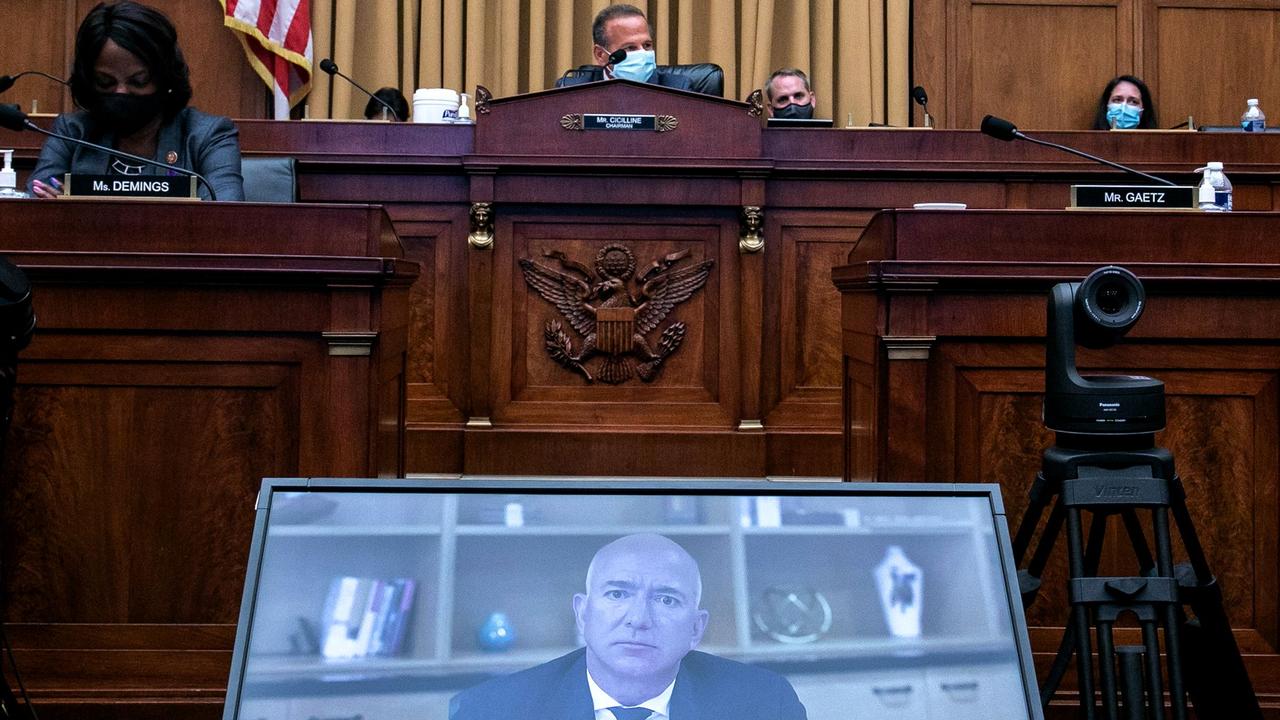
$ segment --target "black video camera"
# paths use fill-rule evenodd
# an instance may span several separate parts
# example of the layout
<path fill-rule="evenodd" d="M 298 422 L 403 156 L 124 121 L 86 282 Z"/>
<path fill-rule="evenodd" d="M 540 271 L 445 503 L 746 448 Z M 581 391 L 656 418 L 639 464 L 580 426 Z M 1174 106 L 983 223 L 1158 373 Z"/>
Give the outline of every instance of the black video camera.
<path fill-rule="evenodd" d="M 1145 292 L 1139 279 L 1132 272 L 1117 266 L 1104 266 L 1090 273 L 1082 282 L 1057 284 L 1051 289 L 1048 305 L 1043 421 L 1048 428 L 1057 432 L 1106 435 L 1152 433 L 1165 428 L 1164 382 L 1150 377 L 1122 375 L 1081 375 L 1076 367 L 1075 344 L 1094 349 L 1108 348 L 1134 326 L 1145 308 Z"/>

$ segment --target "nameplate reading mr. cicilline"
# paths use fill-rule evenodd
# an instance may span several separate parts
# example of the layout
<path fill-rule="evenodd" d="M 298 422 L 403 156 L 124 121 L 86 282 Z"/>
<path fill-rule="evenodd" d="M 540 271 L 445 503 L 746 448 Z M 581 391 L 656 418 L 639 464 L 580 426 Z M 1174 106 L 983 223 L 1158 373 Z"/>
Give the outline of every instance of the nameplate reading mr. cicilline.
<path fill-rule="evenodd" d="M 596 114 L 584 114 L 584 130 L 626 130 L 655 131 L 657 126 L 657 115 L 618 115 Z"/>
<path fill-rule="evenodd" d="M 677 128 L 680 123 L 675 116 L 666 115 L 607 114 L 575 113 L 561 117 L 561 126 L 568 130 L 592 130 L 668 132 Z"/>
<path fill-rule="evenodd" d="M 196 198 L 195 178 L 187 176 L 134 175 L 99 175 L 67 174 L 65 181 L 68 197 L 128 197 L 151 198 Z"/>

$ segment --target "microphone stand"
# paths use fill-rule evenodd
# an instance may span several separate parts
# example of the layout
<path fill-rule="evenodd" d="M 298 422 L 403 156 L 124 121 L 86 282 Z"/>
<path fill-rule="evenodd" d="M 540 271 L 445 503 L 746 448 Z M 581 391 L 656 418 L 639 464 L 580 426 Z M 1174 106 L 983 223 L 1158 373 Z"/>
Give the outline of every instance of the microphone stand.
<path fill-rule="evenodd" d="M 1129 173 L 1136 175 L 1163 185 L 1177 187 L 1176 183 L 1140 171 L 1084 152 L 1067 146 L 1033 138 L 1019 131 L 1015 125 L 1007 120 L 990 115 L 983 118 L 980 128 L 982 133 L 999 140 L 1008 141 L 1019 139 L 1065 152 Z"/>
<path fill-rule="evenodd" d="M 1036 144 L 1057 149 L 1090 160 L 1094 161 L 1125 172 L 1134 174 L 1161 184 L 1172 186 L 1178 186 L 1174 182 L 1101 158 L 1067 146 L 1030 137 L 1015 129 L 1013 133 L 1015 137 Z"/>
<path fill-rule="evenodd" d="M 24 71 L 12 76 L 6 75 L 0 77 L 0 92 L 3 92 L 11 88 L 17 80 L 27 75 L 39 75 L 59 83 L 65 86 L 69 86 L 67 81 L 44 72 L 36 70 Z"/>
<path fill-rule="evenodd" d="M 176 172 L 189 177 L 193 177 L 204 184 L 209 193 L 211 201 L 217 201 L 216 191 L 206 178 L 198 172 L 118 150 L 77 138 L 43 129 L 34 123 L 14 105 L 10 106 L 0 106 L 0 126 L 19 131 L 29 129 L 43 135 L 91 148 L 114 156 Z"/>
<path fill-rule="evenodd" d="M 326 58 L 320 62 L 320 69 L 331 76 L 336 75 L 344 79 L 372 99 L 376 101 L 398 121 L 402 121 L 406 118 L 400 118 L 399 114 L 385 101 L 366 89 L 354 80 L 340 71 L 336 64 L 329 58 Z"/>

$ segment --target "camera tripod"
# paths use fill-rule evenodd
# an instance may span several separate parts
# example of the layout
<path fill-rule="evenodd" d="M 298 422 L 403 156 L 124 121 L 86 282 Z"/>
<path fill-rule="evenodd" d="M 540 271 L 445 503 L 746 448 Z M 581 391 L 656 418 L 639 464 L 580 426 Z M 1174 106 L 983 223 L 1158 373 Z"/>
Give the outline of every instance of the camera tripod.
<path fill-rule="evenodd" d="M 1067 529 L 1070 615 L 1053 666 L 1041 689 L 1041 702 L 1046 711 L 1075 654 L 1081 711 L 1088 720 L 1098 717 L 1091 625 L 1096 625 L 1098 677 L 1106 720 L 1164 720 L 1164 680 L 1167 676 L 1172 719 L 1186 720 L 1188 691 L 1200 720 L 1261 718 L 1261 712 L 1225 614 L 1220 588 L 1210 571 L 1186 506 L 1184 491 L 1170 451 L 1154 446 L 1154 434 L 1083 434 L 1058 432 L 1055 445 L 1044 452 L 1042 467 L 1029 494 L 1029 504 L 1012 543 L 1015 561 L 1020 567 L 1040 520 L 1052 502 L 1052 509 L 1027 569 L 1018 571 L 1024 606 L 1031 605 L 1040 586 L 1040 578 L 1064 523 Z M 1137 575 L 1126 577 L 1097 577 L 1108 518 L 1120 516 L 1140 570 Z M 1114 622 L 1127 612 L 1135 614 L 1141 629 L 1142 646 L 1114 647 Z M 1189 561 L 1174 567 L 1169 516 L 1171 513 Z M 1153 556 L 1137 511 L 1149 510 L 1155 551 Z M 1083 534 L 1083 510 L 1092 515 L 1086 544 Z M 1163 674 L 1160 662 L 1161 634 L 1166 661 Z M 1193 609 L 1195 620 L 1187 620 L 1184 605 Z"/>

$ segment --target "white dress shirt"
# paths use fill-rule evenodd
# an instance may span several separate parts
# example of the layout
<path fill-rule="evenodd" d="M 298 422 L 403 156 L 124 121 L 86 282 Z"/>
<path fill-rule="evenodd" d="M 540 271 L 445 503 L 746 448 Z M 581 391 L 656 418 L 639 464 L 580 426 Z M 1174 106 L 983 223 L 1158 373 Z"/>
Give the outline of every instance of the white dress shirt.
<path fill-rule="evenodd" d="M 609 708 L 620 706 L 629 707 L 613 698 L 609 694 L 599 687 L 588 670 L 587 679 L 593 703 L 595 720 L 617 720 Z M 669 720 L 669 706 L 675 683 L 674 679 L 660 694 L 643 702 L 636 706 L 651 710 L 650 720 Z"/>

